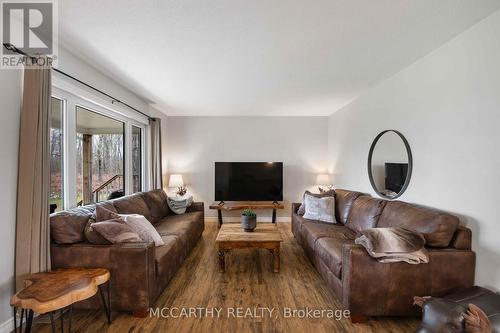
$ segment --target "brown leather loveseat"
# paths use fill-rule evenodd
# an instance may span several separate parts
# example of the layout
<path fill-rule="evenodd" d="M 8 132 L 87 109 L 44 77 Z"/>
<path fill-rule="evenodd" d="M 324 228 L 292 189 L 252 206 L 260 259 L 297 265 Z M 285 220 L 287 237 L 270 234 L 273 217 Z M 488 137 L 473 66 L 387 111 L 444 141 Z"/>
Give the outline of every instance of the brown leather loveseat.
<path fill-rule="evenodd" d="M 338 224 L 331 224 L 305 219 L 296 213 L 300 205 L 296 203 L 292 204 L 292 232 L 306 254 L 328 285 L 341 300 L 344 308 L 350 310 L 352 321 L 362 321 L 368 316 L 404 316 L 419 315 L 420 309 L 412 305 L 412 297 L 418 295 L 441 296 L 459 288 L 471 287 L 474 282 L 475 254 L 471 249 L 471 229 L 460 226 L 458 218 L 445 212 L 399 201 L 381 200 L 359 192 L 335 189 L 336 217 Z M 369 256 L 366 250 L 360 245 L 355 245 L 354 240 L 361 230 L 368 228 L 401 226 L 422 233 L 426 240 L 426 246 L 429 252 L 429 264 L 411 265 L 403 262 L 389 263 L 381 263 Z"/>
<path fill-rule="evenodd" d="M 131 214 L 135 213 L 143 215 L 152 223 L 162 237 L 165 245 L 157 247 L 152 243 L 127 243 L 108 245 L 93 245 L 85 241 L 84 229 L 95 209 L 95 205 L 89 205 L 51 214 L 51 254 L 52 268 L 81 267 L 101 267 L 109 269 L 111 273 L 111 302 L 113 310 L 130 311 L 139 316 L 145 315 L 148 308 L 152 306 L 189 253 L 194 248 L 204 229 L 204 203 L 193 203 L 183 215 L 175 215 L 169 211 L 166 194 L 163 190 L 154 190 L 96 204 L 121 214 Z M 78 303 L 81 308 L 99 308 L 99 299 L 95 297 L 86 302 Z"/>

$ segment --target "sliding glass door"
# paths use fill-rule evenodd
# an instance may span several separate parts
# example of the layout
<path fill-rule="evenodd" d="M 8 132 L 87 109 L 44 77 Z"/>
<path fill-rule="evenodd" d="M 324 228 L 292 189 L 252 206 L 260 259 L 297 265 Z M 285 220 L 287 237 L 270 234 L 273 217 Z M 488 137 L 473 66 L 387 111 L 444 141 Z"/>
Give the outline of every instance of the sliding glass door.
<path fill-rule="evenodd" d="M 76 110 L 77 184 L 77 188 L 76 199 L 79 205 L 103 201 L 114 198 L 120 197 L 125 194 L 124 153 L 124 139 L 125 123 L 100 114 L 77 105 Z"/>
<path fill-rule="evenodd" d="M 107 200 L 146 190 L 148 176 L 145 172 L 148 164 L 146 150 L 148 143 L 146 134 L 148 130 L 147 119 L 139 115 L 127 114 L 121 110 L 103 106 L 102 104 L 78 97 L 66 91 L 53 87 L 54 95 L 52 99 L 51 122 L 51 138 L 50 201 L 52 210 L 60 210 Z"/>
<path fill-rule="evenodd" d="M 142 139 L 142 128 L 136 126 L 132 126 L 132 191 L 133 193 L 142 191 L 142 164 L 143 160 Z"/>
<path fill-rule="evenodd" d="M 60 211 L 64 209 L 63 197 L 64 193 L 63 158 L 63 124 L 64 102 L 62 99 L 53 98 L 51 100 L 50 127 L 50 191 L 49 196 L 50 212 Z"/>

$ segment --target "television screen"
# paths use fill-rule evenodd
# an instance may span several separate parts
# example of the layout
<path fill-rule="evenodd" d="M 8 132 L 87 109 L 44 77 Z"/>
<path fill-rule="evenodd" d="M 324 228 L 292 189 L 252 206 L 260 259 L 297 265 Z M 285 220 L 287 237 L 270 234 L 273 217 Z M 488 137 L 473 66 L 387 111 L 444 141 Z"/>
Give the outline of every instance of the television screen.
<path fill-rule="evenodd" d="M 408 163 L 385 163 L 385 187 L 386 189 L 396 193 L 399 193 L 402 189 L 406 180 L 408 169 Z"/>
<path fill-rule="evenodd" d="M 283 162 L 215 162 L 215 201 L 283 201 Z"/>

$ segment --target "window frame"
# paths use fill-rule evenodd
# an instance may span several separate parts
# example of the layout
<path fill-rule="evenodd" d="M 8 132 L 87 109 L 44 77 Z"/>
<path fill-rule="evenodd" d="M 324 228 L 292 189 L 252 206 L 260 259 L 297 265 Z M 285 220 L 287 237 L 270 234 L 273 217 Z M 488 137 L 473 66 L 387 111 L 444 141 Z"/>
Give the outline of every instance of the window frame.
<path fill-rule="evenodd" d="M 65 130 L 66 112 L 66 100 L 58 97 L 52 94 L 51 99 L 51 105 L 52 103 L 52 98 L 58 99 L 61 103 L 61 122 L 60 126 L 62 134 L 61 141 L 62 149 L 61 154 L 62 152 L 61 170 L 62 176 L 61 180 L 63 183 L 61 188 L 62 196 L 62 207 L 58 207 L 59 209 L 57 211 L 65 210 L 67 206 L 65 201 L 66 191 L 66 172 L 65 168 L 66 150 L 65 134 L 66 128 Z M 51 176 L 49 176 L 49 182 L 51 182 Z M 49 196 L 49 202 L 50 200 L 50 194 Z M 51 170 L 48 171 L 51 172 Z M 51 111 L 52 113 L 52 108 Z"/>
<path fill-rule="evenodd" d="M 130 127 L 130 140 L 132 140 L 133 132 L 133 127 L 139 128 L 141 132 L 140 143 L 141 155 L 140 178 L 140 186 L 139 191 L 146 191 L 145 182 L 145 178 L 146 168 L 145 170 L 146 162 L 145 164 L 147 155 L 144 148 L 145 146 L 146 138 L 145 133 L 146 129 L 144 126 L 138 125 L 132 123 Z M 131 141 L 130 143 L 130 148 L 129 155 L 131 156 L 130 163 L 130 171 L 131 175 L 130 180 L 130 188 L 133 192 L 133 165 L 132 161 L 133 155 L 133 146 Z"/>
<path fill-rule="evenodd" d="M 124 178 L 125 195 L 132 194 L 133 185 L 132 172 L 132 125 L 141 129 L 141 191 L 147 190 L 149 182 L 148 167 L 147 153 L 149 145 L 148 135 L 149 131 L 149 124 L 147 118 L 141 115 L 129 112 L 123 108 L 91 93 L 82 93 L 76 89 L 69 91 L 58 86 L 53 84 L 52 91 L 52 97 L 57 98 L 63 101 L 63 203 L 64 209 L 72 208 L 77 206 L 76 194 L 77 189 L 76 140 L 77 140 L 76 121 L 76 108 L 79 107 L 87 109 L 100 115 L 105 116 L 124 123 Z"/>

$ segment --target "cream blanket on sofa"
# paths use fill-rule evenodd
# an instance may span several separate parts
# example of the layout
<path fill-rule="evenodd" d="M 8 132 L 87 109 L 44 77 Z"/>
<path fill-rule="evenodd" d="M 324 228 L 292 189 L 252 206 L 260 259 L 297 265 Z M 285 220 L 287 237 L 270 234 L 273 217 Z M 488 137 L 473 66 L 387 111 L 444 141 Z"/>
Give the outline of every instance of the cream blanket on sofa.
<path fill-rule="evenodd" d="M 425 238 L 419 233 L 400 227 L 395 227 L 391 228 L 374 228 L 363 230 L 361 236 L 355 239 L 355 243 L 363 246 L 372 257 L 383 263 L 400 262 L 405 262 L 412 264 L 429 263 L 428 254 L 425 248 Z"/>

